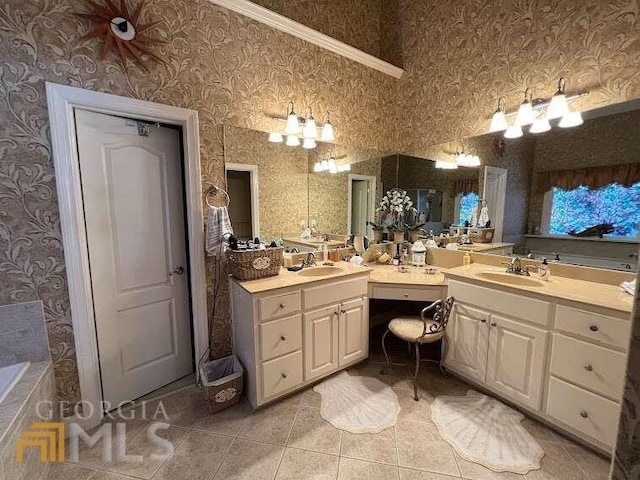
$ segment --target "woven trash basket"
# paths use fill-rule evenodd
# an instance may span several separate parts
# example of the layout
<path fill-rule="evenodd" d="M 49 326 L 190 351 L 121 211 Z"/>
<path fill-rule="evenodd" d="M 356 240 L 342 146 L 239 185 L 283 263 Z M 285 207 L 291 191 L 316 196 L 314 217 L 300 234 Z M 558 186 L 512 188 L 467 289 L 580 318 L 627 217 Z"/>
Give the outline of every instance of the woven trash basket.
<path fill-rule="evenodd" d="M 280 273 L 280 269 L 284 262 L 283 254 L 284 248 L 279 247 L 259 250 L 228 250 L 227 257 L 229 264 L 229 271 L 234 277 L 240 280 L 250 280 L 277 275 Z"/>
<path fill-rule="evenodd" d="M 200 367 L 201 380 L 204 387 L 204 397 L 208 404 L 210 412 L 213 413 L 223 410 L 239 402 L 241 398 L 243 389 L 243 368 L 239 361 L 235 355 L 229 356 L 207 362 Z"/>

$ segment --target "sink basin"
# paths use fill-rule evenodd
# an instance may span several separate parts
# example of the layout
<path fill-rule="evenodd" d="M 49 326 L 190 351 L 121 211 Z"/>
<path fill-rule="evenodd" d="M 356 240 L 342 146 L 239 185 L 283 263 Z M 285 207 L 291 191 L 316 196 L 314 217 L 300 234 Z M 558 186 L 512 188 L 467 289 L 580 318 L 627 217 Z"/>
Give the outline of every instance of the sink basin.
<path fill-rule="evenodd" d="M 513 274 L 494 272 L 481 272 L 477 274 L 478 277 L 489 280 L 512 285 L 532 287 L 541 287 L 545 285 L 541 281 L 525 276 L 521 276 Z"/>
<path fill-rule="evenodd" d="M 306 268 L 297 273 L 301 276 L 312 277 L 325 276 L 339 273 L 343 271 L 343 269 L 335 266 L 321 266 L 317 267 Z"/>

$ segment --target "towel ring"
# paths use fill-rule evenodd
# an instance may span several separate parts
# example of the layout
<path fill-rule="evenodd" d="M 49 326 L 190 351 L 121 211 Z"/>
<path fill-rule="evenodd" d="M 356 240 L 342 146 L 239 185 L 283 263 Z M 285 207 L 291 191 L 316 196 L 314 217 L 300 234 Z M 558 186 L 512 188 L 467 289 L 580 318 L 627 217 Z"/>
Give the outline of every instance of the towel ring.
<path fill-rule="evenodd" d="M 207 205 L 211 208 L 213 208 L 216 206 L 211 204 L 210 197 L 211 195 L 215 195 L 221 193 L 225 196 L 227 201 L 226 204 L 227 208 L 230 204 L 230 198 L 227 192 L 226 191 L 215 186 L 212 186 L 206 190 L 205 199 Z"/>

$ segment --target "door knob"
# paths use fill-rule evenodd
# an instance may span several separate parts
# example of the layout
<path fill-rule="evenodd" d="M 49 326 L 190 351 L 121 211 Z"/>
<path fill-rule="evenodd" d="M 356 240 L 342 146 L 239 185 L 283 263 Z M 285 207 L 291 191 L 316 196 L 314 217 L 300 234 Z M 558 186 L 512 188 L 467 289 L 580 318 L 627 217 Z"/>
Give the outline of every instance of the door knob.
<path fill-rule="evenodd" d="M 181 275 L 184 273 L 184 268 L 182 266 L 178 266 L 173 272 L 171 272 L 172 274 Z"/>

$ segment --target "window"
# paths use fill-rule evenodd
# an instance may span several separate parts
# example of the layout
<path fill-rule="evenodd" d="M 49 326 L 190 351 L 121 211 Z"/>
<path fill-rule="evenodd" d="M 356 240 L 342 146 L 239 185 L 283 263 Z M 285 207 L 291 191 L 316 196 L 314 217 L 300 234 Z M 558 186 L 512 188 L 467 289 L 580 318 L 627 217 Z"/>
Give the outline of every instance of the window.
<path fill-rule="evenodd" d="M 609 236 L 624 237 L 637 237 L 639 233 L 638 227 L 640 220 L 640 182 L 628 187 L 614 183 L 593 191 L 584 185 L 568 191 L 555 187 L 551 192 L 551 203 L 549 227 L 549 235 L 562 235 L 572 232 L 578 233 L 590 227 L 605 223 L 613 224 L 614 230 Z"/>
<path fill-rule="evenodd" d="M 466 220 L 471 223 L 472 217 L 472 213 L 473 209 L 478 207 L 479 201 L 479 194 L 472 192 L 464 194 L 461 194 L 458 196 L 459 200 L 459 214 L 456 220 L 458 225 L 464 225 Z"/>

